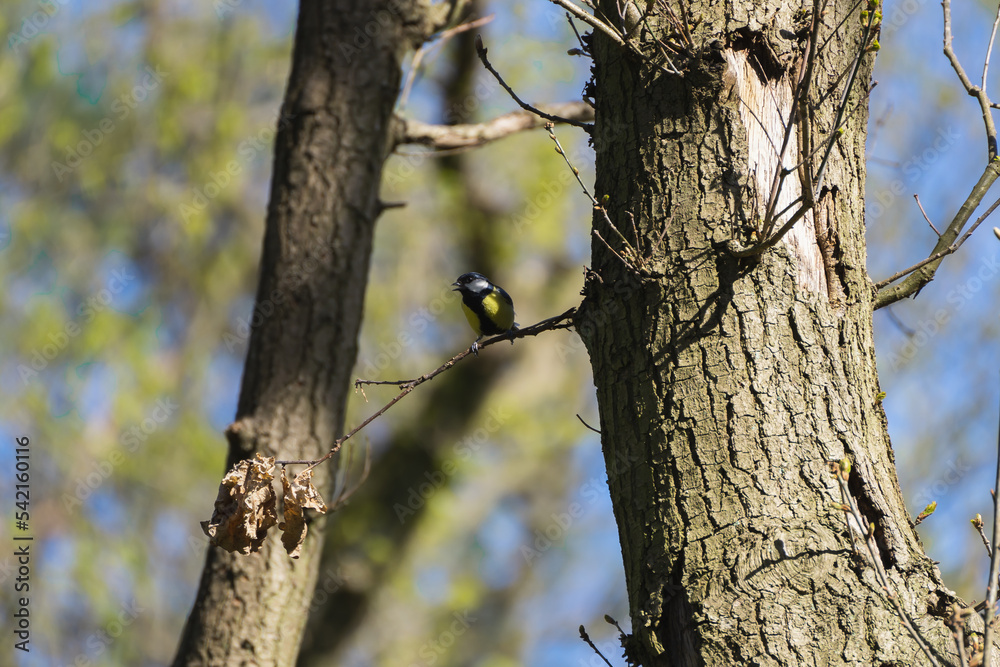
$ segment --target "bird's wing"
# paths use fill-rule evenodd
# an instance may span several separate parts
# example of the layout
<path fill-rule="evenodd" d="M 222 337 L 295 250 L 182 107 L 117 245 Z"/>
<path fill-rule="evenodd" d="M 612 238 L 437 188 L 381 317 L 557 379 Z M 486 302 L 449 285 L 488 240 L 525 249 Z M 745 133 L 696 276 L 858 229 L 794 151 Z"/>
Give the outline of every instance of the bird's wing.
<path fill-rule="evenodd" d="M 512 298 L 509 295 L 504 289 L 498 286 L 495 286 L 497 290 L 501 296 L 509 305 L 513 306 Z"/>

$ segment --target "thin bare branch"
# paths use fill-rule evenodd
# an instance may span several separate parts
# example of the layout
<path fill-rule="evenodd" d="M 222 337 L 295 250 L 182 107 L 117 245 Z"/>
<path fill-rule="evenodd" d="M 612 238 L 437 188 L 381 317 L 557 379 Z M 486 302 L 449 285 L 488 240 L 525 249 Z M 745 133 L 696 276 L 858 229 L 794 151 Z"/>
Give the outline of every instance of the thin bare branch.
<path fill-rule="evenodd" d="M 484 46 L 481 35 L 477 35 L 475 41 L 476 50 L 479 57 L 484 66 L 497 80 L 500 84 L 515 101 L 520 106 L 525 110 L 535 114 L 543 118 L 552 122 L 561 122 L 579 127 L 589 132 L 593 129 L 592 125 L 578 121 L 549 114 L 543 112 L 537 108 L 522 101 L 507 84 L 496 69 L 492 65 L 487 57 L 488 49 Z"/>
<path fill-rule="evenodd" d="M 281 465 L 308 464 L 307 470 L 313 468 L 329 459 L 342 447 L 343 443 L 355 435 L 379 417 L 417 387 L 449 369 L 472 353 L 471 347 L 454 356 L 436 369 L 424 375 L 410 380 L 398 381 L 390 383 L 400 386 L 401 391 L 385 405 L 344 436 L 337 439 L 328 453 L 317 460 L 287 460 L 274 462 Z M 516 329 L 510 332 L 489 338 L 478 345 L 479 350 L 497 343 L 537 335 L 546 331 L 571 328 L 576 309 L 571 308 L 561 314 L 541 321 L 528 327 Z M 359 378 L 355 382 L 355 387 L 361 387 L 367 384 L 385 384 L 385 382 L 364 380 Z"/>
<path fill-rule="evenodd" d="M 953 606 L 952 613 L 948 623 L 952 630 L 952 635 L 955 642 L 957 651 L 959 658 L 959 667 L 968 667 L 969 663 L 965 645 L 964 625 L 966 617 L 972 613 L 967 607 L 960 608 L 957 604 Z"/>
<path fill-rule="evenodd" d="M 590 425 L 578 414 L 575 415 L 581 423 L 588 429 L 600 435 L 601 431 L 595 428 Z"/>
<path fill-rule="evenodd" d="M 568 12 L 566 14 L 567 20 L 580 46 L 580 50 L 585 53 L 588 51 L 588 47 L 583 40 L 573 20 L 572 14 Z"/>
<path fill-rule="evenodd" d="M 582 623 L 579 627 L 580 638 L 587 643 L 590 647 L 609 667 L 613 667 L 612 665 L 591 640 Z"/>
<path fill-rule="evenodd" d="M 941 235 L 926 213 L 919 198 L 918 193 L 913 195 L 920 210 L 925 220 L 938 237 L 942 236 Z"/>
<path fill-rule="evenodd" d="M 881 288 L 908 274 L 918 270 L 929 264 L 957 251 L 978 227 L 1000 204 L 1000 199 L 997 199 L 987 210 L 969 229 L 962 237 L 941 251 L 932 255 L 926 259 L 909 268 L 904 270 L 877 284 L 875 288 Z"/>
<path fill-rule="evenodd" d="M 1000 430 L 998 430 L 998 451 L 995 483 L 994 487 L 996 491 L 993 498 L 994 508 L 994 516 L 992 538 L 993 545 L 990 556 L 991 560 L 987 592 L 986 607 L 984 617 L 985 624 L 984 641 L 984 657 L 981 664 L 992 665 L 992 646 L 995 623 L 997 596 L 997 578 L 1000 573 L 1000 551 L 997 547 L 1000 536 L 1000 504 L 997 499 L 1000 495 Z"/>
<path fill-rule="evenodd" d="M 983 543 L 988 557 L 992 556 L 992 551 L 990 541 L 985 532 L 984 527 L 985 525 L 981 515 L 977 513 L 975 517 L 971 521 L 972 526 L 975 528 Z"/>
<path fill-rule="evenodd" d="M 837 111 L 833 127 L 837 129 L 840 125 L 849 102 L 850 93 L 856 81 L 862 59 L 869 45 L 869 41 L 872 36 L 878 12 L 870 11 L 864 30 L 859 51 L 856 55 L 851 69 L 851 73 L 842 95 Z M 822 190 L 822 186 L 829 157 L 832 153 L 832 149 L 840 135 L 839 130 L 834 129 L 829 138 L 826 151 L 816 172 L 814 178 L 815 183 L 814 192 L 817 197 Z"/>
<path fill-rule="evenodd" d="M 769 237 L 764 241 L 754 246 L 740 250 L 734 250 L 733 255 L 740 258 L 753 256 L 761 253 L 777 244 L 812 207 L 812 203 L 804 203 L 789 219 L 783 227 Z"/>
<path fill-rule="evenodd" d="M 988 46 L 984 61 L 984 65 L 981 86 L 985 91 L 987 83 L 989 64 L 992 50 L 1000 21 L 1000 4 L 998 4 L 997 15 L 994 21 Z"/>
<path fill-rule="evenodd" d="M 621 35 L 606 23 L 595 16 L 585 11 L 570 0 L 550 0 L 552 3 L 562 7 L 579 19 L 605 34 L 620 46 L 624 47 L 625 43 Z"/>
<path fill-rule="evenodd" d="M 850 515 L 864 539 L 861 540 L 865 547 L 877 579 L 899 618 L 910 635 L 921 649 L 932 666 L 939 667 L 939 663 L 922 636 L 919 630 L 899 603 L 898 597 L 892 590 L 888 576 L 884 568 L 872 528 L 860 510 L 848 486 L 849 463 L 845 470 L 842 464 L 834 462 L 835 474 L 840 489 L 845 515 Z M 848 519 L 847 533 L 854 539 L 855 530 Z"/>
<path fill-rule="evenodd" d="M 918 270 L 923 268 L 929 264 L 941 260 L 959 249 L 968 239 L 976 229 L 994 210 L 1000 203 L 1000 199 L 997 199 L 986 211 L 962 237 L 943 250 L 935 253 L 926 259 L 915 264 L 909 268 L 890 276 L 881 282 L 874 285 L 878 289 L 883 288 L 905 276 Z M 877 308 L 881 307 L 876 305 Z"/>
<path fill-rule="evenodd" d="M 440 47 L 456 34 L 480 27 L 489 23 L 495 19 L 495 13 L 490 15 L 459 25 L 441 32 L 429 43 L 422 44 L 415 52 L 397 105 L 399 110 L 405 109 L 408 98 L 425 54 L 431 49 Z"/>
<path fill-rule="evenodd" d="M 944 16 L 944 52 L 968 94 L 977 98 L 981 108 L 987 136 L 988 152 L 988 158 L 991 162 L 997 155 L 997 133 L 990 109 L 992 104 L 984 88 L 973 85 L 957 57 L 952 47 L 953 38 L 951 28 L 951 21 L 950 0 L 942 0 L 942 4 Z"/>

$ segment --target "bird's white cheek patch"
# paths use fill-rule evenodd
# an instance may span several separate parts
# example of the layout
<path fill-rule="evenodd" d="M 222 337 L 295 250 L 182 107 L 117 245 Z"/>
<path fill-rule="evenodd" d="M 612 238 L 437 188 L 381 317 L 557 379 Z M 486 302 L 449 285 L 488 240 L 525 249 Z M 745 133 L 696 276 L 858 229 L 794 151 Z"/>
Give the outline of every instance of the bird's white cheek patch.
<path fill-rule="evenodd" d="M 482 279 L 476 279 L 468 284 L 468 288 L 472 291 L 477 293 L 489 289 L 489 283 Z"/>

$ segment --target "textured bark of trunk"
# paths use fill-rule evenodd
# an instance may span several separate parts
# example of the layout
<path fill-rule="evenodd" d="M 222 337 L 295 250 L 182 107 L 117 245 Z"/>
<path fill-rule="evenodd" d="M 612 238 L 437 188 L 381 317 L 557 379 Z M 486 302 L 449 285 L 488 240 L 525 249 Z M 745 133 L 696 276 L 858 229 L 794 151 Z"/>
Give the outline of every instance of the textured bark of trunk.
<path fill-rule="evenodd" d="M 932 562 L 923 554 L 900 495 L 879 392 L 872 336 L 872 288 L 866 272 L 864 212 L 864 153 L 871 54 L 863 58 L 844 133 L 832 151 L 820 200 L 783 241 L 757 258 L 736 259 L 729 250 L 732 240 L 751 246 L 751 230 L 763 218 L 793 90 L 807 15 L 782 3 L 742 1 L 724 5 L 696 0 L 687 5 L 687 16 L 701 19 L 692 29 L 695 57 L 684 62 L 685 77 L 665 74 L 599 35 L 595 36 L 597 197 L 606 196 L 610 218 L 635 246 L 631 216 L 650 272 L 633 271 L 596 239 L 578 327 L 591 355 L 600 408 L 602 437 L 629 589 L 633 634 L 630 649 L 643 665 L 805 664 L 854 665 L 909 664 L 925 659 L 903 627 L 867 556 L 853 553 L 837 484 L 827 464 L 847 455 L 854 463 L 849 486 L 865 518 L 873 524 L 880 556 L 898 603 L 940 655 L 952 648 L 943 621 L 951 598 Z M 857 7 L 839 0 L 826 6 L 807 128 L 817 142 L 833 132 L 833 111 L 862 38 Z M 663 40 L 672 29 L 658 2 L 647 24 Z M 627 249 L 599 215 L 593 226 L 624 257 Z M 778 211 L 802 191 L 794 172 L 787 180 Z M 792 169 L 802 161 L 796 134 L 782 163 Z M 645 26 L 633 33 L 649 54 L 658 53 Z"/>
<path fill-rule="evenodd" d="M 274 166 L 254 320 L 236 421 L 229 429 L 229 465 L 258 451 L 284 459 L 316 459 L 342 433 L 345 403 L 355 359 L 375 220 L 381 211 L 378 193 L 404 53 L 430 36 L 445 13 L 418 0 L 371 1 L 339 0 L 330 2 L 303 0 L 300 8 L 291 73 L 276 140 Z M 249 556 L 234 555 L 210 546 L 195 605 L 185 627 L 174 665 L 294 665 L 317 576 L 323 521 L 315 521 L 298 560 L 291 560 L 273 535 L 259 553 Z M 329 467 L 321 465 L 316 474 L 318 488 L 329 487 Z"/>

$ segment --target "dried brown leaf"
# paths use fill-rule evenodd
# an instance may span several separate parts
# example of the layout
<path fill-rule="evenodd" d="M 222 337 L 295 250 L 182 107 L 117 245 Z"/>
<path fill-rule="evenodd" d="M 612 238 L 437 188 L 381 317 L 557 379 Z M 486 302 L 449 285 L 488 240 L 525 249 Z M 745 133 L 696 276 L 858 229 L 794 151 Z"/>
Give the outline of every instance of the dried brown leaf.
<path fill-rule="evenodd" d="M 307 469 L 289 481 L 283 469 L 282 474 L 284 521 L 279 527 L 283 531 L 282 538 L 282 543 L 290 557 L 298 559 L 307 531 L 304 509 L 314 509 L 322 513 L 326 512 L 327 508 L 321 496 L 312 481 L 312 469 Z"/>
<path fill-rule="evenodd" d="M 275 459 L 257 453 L 255 459 L 246 459 L 236 464 L 226 475 L 220 485 L 213 515 L 210 521 L 200 523 L 211 544 L 229 551 L 249 554 L 258 551 L 264 542 L 268 530 L 277 523 L 276 498 L 272 485 Z"/>

